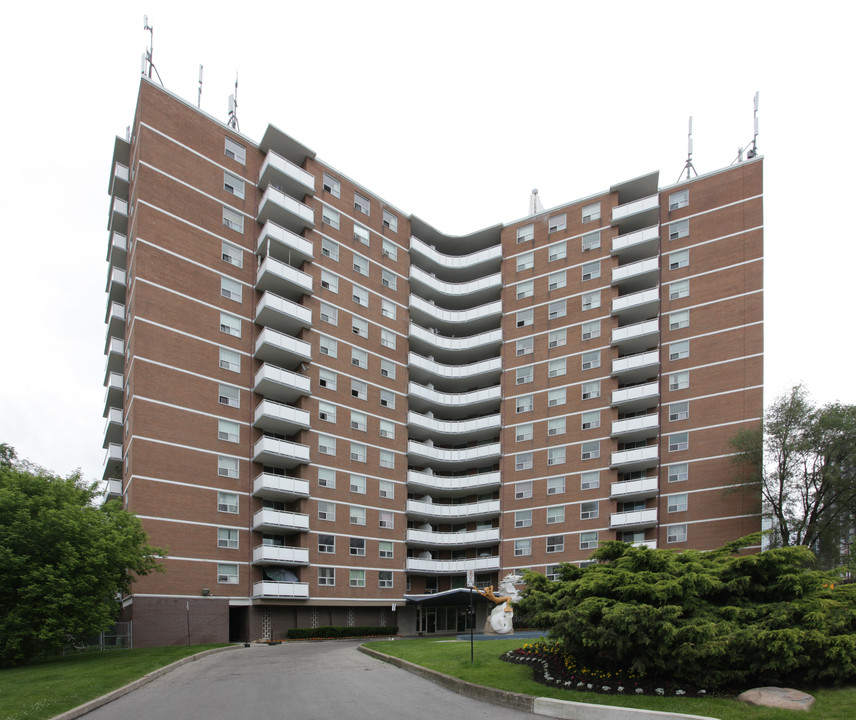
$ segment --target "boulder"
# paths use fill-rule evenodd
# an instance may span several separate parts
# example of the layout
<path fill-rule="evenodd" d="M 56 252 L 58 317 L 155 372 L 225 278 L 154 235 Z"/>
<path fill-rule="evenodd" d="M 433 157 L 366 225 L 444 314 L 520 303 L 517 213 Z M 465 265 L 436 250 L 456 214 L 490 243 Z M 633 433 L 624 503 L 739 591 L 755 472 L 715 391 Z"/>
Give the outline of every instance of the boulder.
<path fill-rule="evenodd" d="M 815 702 L 815 698 L 807 693 L 791 688 L 769 687 L 760 687 L 748 690 L 740 694 L 737 699 L 747 704 L 791 710 L 809 710 Z"/>

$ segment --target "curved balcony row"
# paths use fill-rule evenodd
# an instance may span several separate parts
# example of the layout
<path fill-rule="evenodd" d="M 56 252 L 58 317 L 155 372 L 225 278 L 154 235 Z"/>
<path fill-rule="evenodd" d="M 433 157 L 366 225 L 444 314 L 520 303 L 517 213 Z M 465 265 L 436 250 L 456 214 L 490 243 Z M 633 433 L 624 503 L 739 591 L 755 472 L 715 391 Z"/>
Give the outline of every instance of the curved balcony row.
<path fill-rule="evenodd" d="M 438 302 L 444 306 L 457 309 L 485 303 L 498 299 L 502 288 L 502 278 L 499 272 L 463 282 L 452 283 L 444 281 L 412 264 L 410 270 L 410 285 L 412 293 L 424 299 Z"/>
<path fill-rule="evenodd" d="M 460 503 L 452 504 L 434 503 L 429 499 L 424 498 L 420 500 L 407 499 L 406 512 L 411 519 L 423 519 L 427 521 L 468 521 L 485 520 L 498 517 L 500 510 L 500 500 L 486 500 L 469 503 Z"/>
<path fill-rule="evenodd" d="M 501 482 L 501 474 L 497 471 L 460 475 L 441 475 L 413 470 L 409 470 L 407 476 L 407 487 L 409 492 L 438 497 L 455 497 L 487 492 L 499 489 Z"/>
<path fill-rule="evenodd" d="M 494 414 L 460 420 L 442 420 L 410 410 L 408 416 L 409 436 L 414 439 L 427 439 L 437 436 L 458 436 L 465 435 L 469 441 L 482 441 L 486 439 L 497 437 L 498 433 L 502 426 L 500 414 Z"/>
<path fill-rule="evenodd" d="M 411 294 L 410 299 L 410 308 L 411 318 L 417 323 L 439 328 L 446 332 L 454 332 L 459 331 L 462 325 L 466 325 L 466 330 L 471 333 L 471 337 L 479 333 L 495 329 L 503 313 L 501 300 L 496 300 L 480 306 L 457 310 L 451 310 L 440 307 L 415 295 Z"/>
<path fill-rule="evenodd" d="M 499 527 L 481 530 L 453 532 L 437 532 L 432 530 L 416 529 L 408 529 L 406 535 L 406 541 L 409 545 L 416 546 L 454 547 L 459 548 L 498 543 L 500 538 Z"/>
<path fill-rule="evenodd" d="M 501 399 L 501 385 L 496 385 L 466 392 L 456 393 L 439 392 L 432 387 L 410 382 L 408 386 L 408 397 L 409 407 L 418 412 L 441 411 L 445 418 L 465 417 L 470 415 L 488 413 L 496 410 Z"/>
<path fill-rule="evenodd" d="M 414 440 L 408 440 L 408 455 L 409 461 L 415 464 L 422 463 L 440 463 L 448 469 L 461 468 L 474 463 L 483 464 L 487 462 L 497 462 L 501 456 L 500 442 L 492 442 L 459 449 L 453 448 L 438 447 Z"/>
<path fill-rule="evenodd" d="M 429 271 L 463 271 L 478 270 L 480 276 L 499 271 L 502 259 L 502 249 L 499 243 L 499 234 L 496 233 L 496 244 L 465 255 L 453 255 L 441 253 L 433 247 L 415 236 L 411 236 L 410 243 L 410 250 L 413 263 L 420 267 Z"/>
<path fill-rule="evenodd" d="M 495 571 L 500 569 L 500 558 L 495 556 L 468 559 L 452 560 L 436 560 L 429 558 L 407 558 L 405 570 L 413 574 L 465 574 L 468 570 L 479 571 Z"/>

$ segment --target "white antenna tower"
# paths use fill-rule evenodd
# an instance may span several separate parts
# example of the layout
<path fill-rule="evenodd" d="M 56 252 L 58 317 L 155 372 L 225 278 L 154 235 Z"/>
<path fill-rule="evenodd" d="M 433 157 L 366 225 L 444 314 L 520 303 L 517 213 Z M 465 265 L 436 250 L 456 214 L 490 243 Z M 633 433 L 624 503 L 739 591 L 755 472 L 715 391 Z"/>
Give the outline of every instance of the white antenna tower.
<path fill-rule="evenodd" d="M 754 98 L 754 132 L 753 139 L 750 144 L 747 153 L 747 159 L 752 159 L 758 155 L 757 142 L 757 137 L 759 133 L 758 111 L 759 105 L 759 91 L 756 91 Z M 738 147 L 738 156 L 731 164 L 743 162 L 743 153 L 744 147 Z"/>
<path fill-rule="evenodd" d="M 235 93 L 230 95 L 228 100 L 229 106 L 229 119 L 227 125 L 235 130 L 240 131 L 237 116 L 237 105 L 238 75 L 236 71 Z"/>
<path fill-rule="evenodd" d="M 198 91 L 198 108 L 201 109 L 201 99 L 203 79 L 203 66 L 201 63 L 199 66 L 199 75 L 198 82 L 199 86 Z"/>
<path fill-rule="evenodd" d="M 689 180 L 691 177 L 691 173 L 695 173 L 696 177 L 698 174 L 692 163 L 693 146 L 692 131 L 692 116 L 689 116 L 688 131 L 688 156 L 684 167 L 678 179 L 679 182 L 683 176 L 685 170 L 687 175 L 686 179 Z"/>
<path fill-rule="evenodd" d="M 153 63 L 153 27 L 149 25 L 147 15 L 144 14 L 144 31 L 149 31 L 150 35 L 150 43 L 143 56 L 142 61 L 142 74 L 147 75 L 150 80 L 152 77 L 152 71 L 154 71 L 158 78 L 158 79 L 163 87 L 163 83 L 157 70 Z"/>

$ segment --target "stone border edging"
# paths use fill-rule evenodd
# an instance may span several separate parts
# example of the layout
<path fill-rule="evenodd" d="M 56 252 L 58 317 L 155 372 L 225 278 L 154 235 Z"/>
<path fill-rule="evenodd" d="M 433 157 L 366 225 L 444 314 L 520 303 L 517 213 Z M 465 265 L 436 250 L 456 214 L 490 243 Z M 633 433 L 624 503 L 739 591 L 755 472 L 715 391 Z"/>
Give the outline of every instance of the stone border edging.
<path fill-rule="evenodd" d="M 231 645 L 220 648 L 214 648 L 191 655 L 157 669 L 126 685 L 85 703 L 77 707 L 52 717 L 51 720 L 73 720 L 87 713 L 99 708 L 120 697 L 151 682 L 161 676 L 187 663 L 212 654 L 243 647 L 243 645 Z"/>
<path fill-rule="evenodd" d="M 480 700 L 509 707 L 539 715 L 566 720 L 718 720 L 706 716 L 690 715 L 661 711 L 606 705 L 592 704 L 534 696 L 491 688 L 471 683 L 368 648 L 361 644 L 357 647 L 358 651 L 427 679 L 460 694 Z"/>

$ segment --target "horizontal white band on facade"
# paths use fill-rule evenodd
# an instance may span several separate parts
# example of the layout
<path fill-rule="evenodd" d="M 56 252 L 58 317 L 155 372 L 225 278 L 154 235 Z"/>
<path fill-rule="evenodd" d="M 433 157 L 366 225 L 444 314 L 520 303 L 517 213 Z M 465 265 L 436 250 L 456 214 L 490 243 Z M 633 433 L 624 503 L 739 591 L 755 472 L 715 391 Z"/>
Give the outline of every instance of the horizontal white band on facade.
<path fill-rule="evenodd" d="M 205 381 L 226 385 L 248 392 L 253 393 L 252 386 L 240 385 L 233 382 L 227 382 L 220 378 L 205 375 L 191 371 L 183 367 L 172 365 L 158 361 L 139 355 L 134 355 L 134 361 L 146 363 L 182 374 L 198 378 Z"/>
<path fill-rule="evenodd" d="M 139 402 L 146 402 L 193 414 L 220 420 L 226 420 L 242 426 L 250 426 L 249 422 L 234 419 L 230 417 L 214 414 L 163 401 L 157 400 L 135 392 L 135 400 Z"/>
<path fill-rule="evenodd" d="M 239 354 L 245 357 L 251 358 L 253 354 L 239 350 L 204 337 L 192 334 L 174 327 L 151 320 L 141 316 L 135 316 L 135 320 L 167 331 L 172 332 L 215 347 L 230 350 Z"/>
<path fill-rule="evenodd" d="M 136 479 L 147 481 L 187 487 L 197 490 L 219 493 L 221 492 L 233 494 L 243 497 L 249 498 L 251 493 L 235 489 L 210 486 L 184 482 L 151 476 L 132 474 L 128 480 L 129 484 Z M 235 480 L 233 477 L 228 480 Z M 247 460 L 246 457 L 241 459 Z"/>
<path fill-rule="evenodd" d="M 184 519 L 179 519 L 167 517 L 146 515 L 137 515 L 138 518 L 146 520 L 155 521 L 166 522 L 184 525 L 200 526 L 216 528 L 220 528 L 238 530 L 242 532 L 250 532 L 250 529 L 245 525 L 240 526 L 234 525 L 229 525 L 225 523 L 213 523 L 193 521 Z M 223 514 L 227 516 L 231 516 L 234 514 Z M 222 559 L 220 562 L 224 562 Z"/>
<path fill-rule="evenodd" d="M 164 558 L 159 558 L 160 561 L 171 560 L 186 562 L 195 562 L 219 564 L 229 564 L 245 566 L 249 566 L 250 562 L 228 559 L 226 560 L 222 559 L 200 558 L 177 556 L 170 556 L 168 555 Z"/>
<path fill-rule="evenodd" d="M 219 277 L 229 279 L 242 285 L 248 288 L 253 288 L 254 284 L 239 279 L 227 273 L 222 272 L 209 265 L 203 263 L 178 253 L 173 250 L 167 248 L 141 237 L 135 239 L 135 245 L 142 244 L 153 248 L 163 253 L 182 260 L 182 261 L 211 273 Z M 250 253 L 250 251 L 237 245 L 236 243 L 230 243 L 240 247 L 242 251 Z"/>

